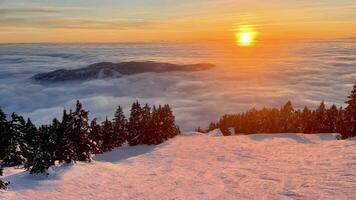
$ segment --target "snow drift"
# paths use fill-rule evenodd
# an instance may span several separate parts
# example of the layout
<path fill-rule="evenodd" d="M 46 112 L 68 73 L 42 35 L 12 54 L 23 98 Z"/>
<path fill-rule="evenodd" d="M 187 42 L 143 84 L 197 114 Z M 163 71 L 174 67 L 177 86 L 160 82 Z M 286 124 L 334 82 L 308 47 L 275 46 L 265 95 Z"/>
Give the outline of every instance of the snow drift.
<path fill-rule="evenodd" d="M 80 163 L 53 167 L 47 177 L 30 175 L 22 170 L 6 169 L 4 178 L 11 181 L 11 187 L 9 191 L 0 191 L 0 199 L 123 199 L 353 199 L 356 195 L 356 146 L 354 140 L 336 140 L 333 134 L 304 135 L 300 134 L 263 134 L 223 137 L 219 137 L 196 133 L 191 133 L 186 135 L 179 136 L 163 144 L 156 146 L 123 147 L 104 154 L 95 156 L 92 163 Z"/>

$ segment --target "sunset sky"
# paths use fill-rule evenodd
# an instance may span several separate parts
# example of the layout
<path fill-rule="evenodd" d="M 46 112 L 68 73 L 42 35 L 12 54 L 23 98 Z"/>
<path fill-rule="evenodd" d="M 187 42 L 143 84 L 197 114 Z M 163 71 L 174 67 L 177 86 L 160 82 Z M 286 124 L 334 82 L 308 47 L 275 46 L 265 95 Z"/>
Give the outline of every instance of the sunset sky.
<path fill-rule="evenodd" d="M 266 1 L 248 0 L 182 0 L 176 1 L 166 0 L 52 0 L 0 0 L 0 43 L 38 42 L 227 42 L 234 41 L 236 33 L 240 26 L 247 25 L 253 28 L 258 34 L 258 40 L 265 41 L 278 41 L 302 39 L 330 39 L 356 37 L 356 0 L 321 0 L 317 1 L 303 0 L 270 0 Z"/>

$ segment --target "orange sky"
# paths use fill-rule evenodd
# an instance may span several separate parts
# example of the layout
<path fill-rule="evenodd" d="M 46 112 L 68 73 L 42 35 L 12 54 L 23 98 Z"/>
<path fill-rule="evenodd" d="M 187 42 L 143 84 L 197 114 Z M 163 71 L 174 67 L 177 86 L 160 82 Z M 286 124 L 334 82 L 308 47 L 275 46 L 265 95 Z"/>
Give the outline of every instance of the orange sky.
<path fill-rule="evenodd" d="M 235 41 L 235 32 L 240 25 L 252 25 L 258 34 L 257 42 L 286 41 L 301 39 L 330 39 L 356 37 L 356 2 L 352 0 L 341 0 L 337 1 L 323 0 L 316 2 L 301 0 L 272 0 L 268 1 L 246 0 L 199 0 L 193 1 L 183 0 L 176 2 L 165 0 L 149 0 L 145 1 L 135 0 L 128 2 L 109 0 L 97 1 L 93 0 L 63 1 L 55 0 L 43 1 L 35 0 L 30 3 L 22 0 L 0 0 L 0 43 L 43 42 L 209 42 L 230 43 Z"/>

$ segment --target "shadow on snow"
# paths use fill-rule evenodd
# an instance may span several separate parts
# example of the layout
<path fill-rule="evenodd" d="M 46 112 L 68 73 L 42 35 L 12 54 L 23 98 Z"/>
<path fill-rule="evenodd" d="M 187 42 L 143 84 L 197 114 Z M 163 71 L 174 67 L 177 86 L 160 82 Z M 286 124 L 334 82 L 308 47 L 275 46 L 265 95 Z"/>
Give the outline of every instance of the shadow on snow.
<path fill-rule="evenodd" d="M 129 158 L 137 156 L 150 152 L 156 148 L 158 146 L 150 145 L 152 146 L 146 145 L 140 145 L 138 146 L 123 147 L 117 148 L 109 152 L 102 154 L 95 155 L 93 158 L 94 161 L 105 162 L 117 163 L 125 159 L 129 159 Z"/>

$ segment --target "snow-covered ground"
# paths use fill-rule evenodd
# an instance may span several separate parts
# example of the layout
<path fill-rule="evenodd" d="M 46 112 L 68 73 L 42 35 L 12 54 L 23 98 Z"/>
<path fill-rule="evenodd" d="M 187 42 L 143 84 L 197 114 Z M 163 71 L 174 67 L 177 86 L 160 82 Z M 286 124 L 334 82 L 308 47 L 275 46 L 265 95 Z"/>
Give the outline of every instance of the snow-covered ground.
<path fill-rule="evenodd" d="M 95 156 L 92 163 L 78 163 L 74 165 L 57 166 L 51 170 L 48 177 L 38 176 L 34 177 L 21 170 L 11 169 L 5 169 L 5 179 L 12 181 L 10 191 L 0 191 L 0 199 L 37 199 L 160 199 L 339 199 L 354 199 L 356 195 L 356 140 L 337 141 L 332 134 L 320 135 L 283 134 L 272 135 L 264 134 L 242 136 L 219 137 L 193 133 L 185 136 L 179 136 L 159 146 L 144 146 L 120 148 L 106 154 Z"/>

